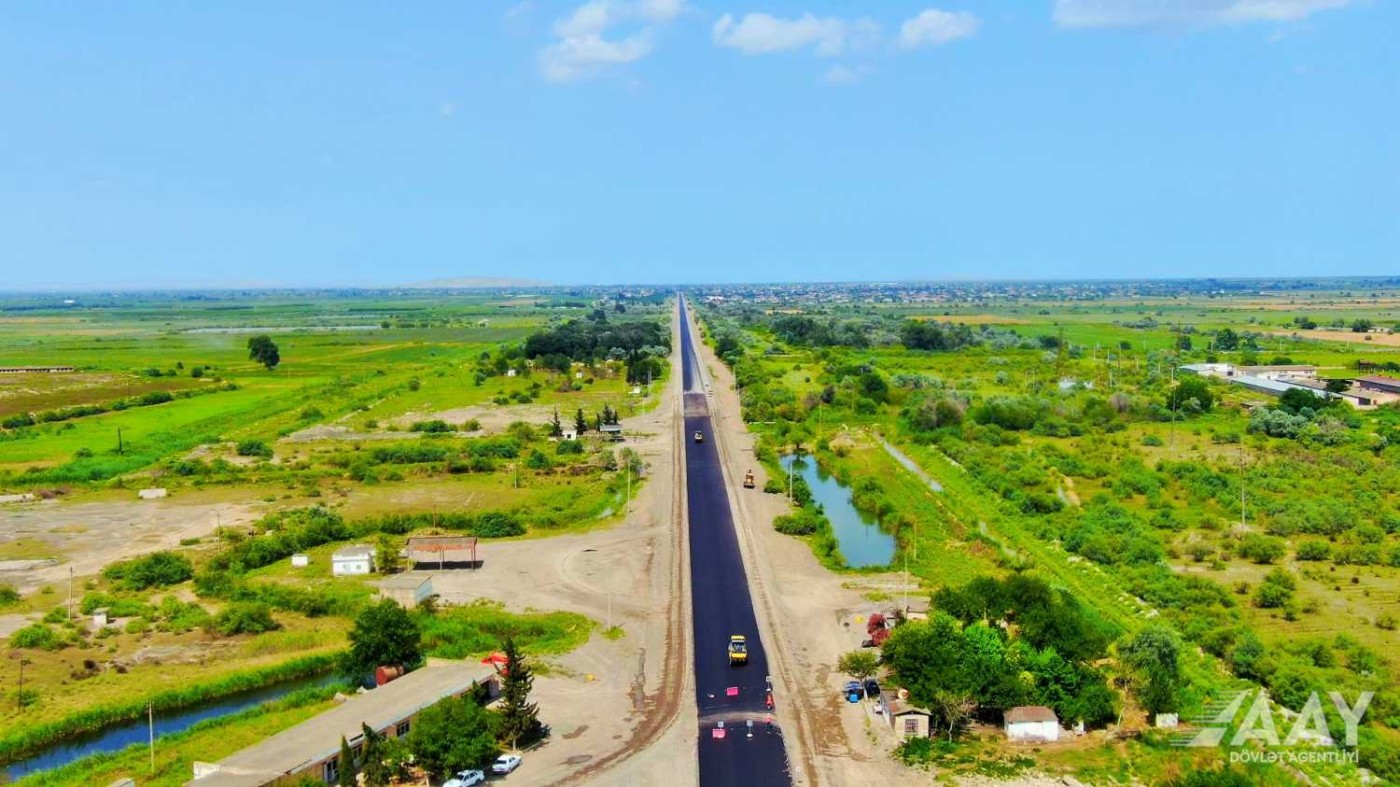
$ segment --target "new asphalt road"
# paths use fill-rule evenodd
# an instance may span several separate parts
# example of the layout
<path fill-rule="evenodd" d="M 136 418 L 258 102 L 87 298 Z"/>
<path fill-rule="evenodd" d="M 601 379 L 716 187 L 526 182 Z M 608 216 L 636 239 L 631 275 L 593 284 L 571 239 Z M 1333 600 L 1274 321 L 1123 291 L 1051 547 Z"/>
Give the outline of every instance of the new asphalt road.
<path fill-rule="evenodd" d="M 681 299 L 687 495 L 692 595 L 694 656 L 699 722 L 699 779 L 700 787 L 790 785 L 791 781 L 780 729 L 767 727 L 768 666 L 765 649 L 758 630 L 708 410 L 708 398 L 686 316 L 686 303 Z M 746 636 L 749 652 L 747 665 L 730 667 L 726 648 L 733 634 Z M 694 442 L 695 433 L 703 435 L 703 442 Z"/>

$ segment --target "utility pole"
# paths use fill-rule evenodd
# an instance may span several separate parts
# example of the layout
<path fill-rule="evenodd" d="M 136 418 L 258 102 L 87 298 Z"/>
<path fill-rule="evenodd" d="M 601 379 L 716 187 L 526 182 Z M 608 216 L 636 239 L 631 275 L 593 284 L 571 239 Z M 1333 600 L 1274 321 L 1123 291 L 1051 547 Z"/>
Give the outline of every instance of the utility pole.
<path fill-rule="evenodd" d="M 148 702 L 148 722 L 149 744 L 150 768 L 152 775 L 155 771 L 154 752 L 154 742 L 155 738 L 154 734 L 153 717 L 153 702 Z"/>
<path fill-rule="evenodd" d="M 630 517 L 631 509 L 631 496 L 630 492 L 632 471 L 631 466 L 630 459 L 624 458 L 626 465 L 626 514 Z"/>
<path fill-rule="evenodd" d="M 1245 472 L 1246 472 L 1245 457 L 1245 444 L 1242 436 L 1240 451 L 1240 495 L 1241 517 L 1241 530 L 1243 531 L 1246 525 Z"/>
<path fill-rule="evenodd" d="M 121 427 L 117 427 L 118 447 L 118 454 L 124 454 L 124 447 L 122 437 L 122 432 Z"/>
<path fill-rule="evenodd" d="M 70 564 L 68 587 L 67 615 L 70 620 L 72 619 L 73 595 L 73 589 L 74 569 Z"/>

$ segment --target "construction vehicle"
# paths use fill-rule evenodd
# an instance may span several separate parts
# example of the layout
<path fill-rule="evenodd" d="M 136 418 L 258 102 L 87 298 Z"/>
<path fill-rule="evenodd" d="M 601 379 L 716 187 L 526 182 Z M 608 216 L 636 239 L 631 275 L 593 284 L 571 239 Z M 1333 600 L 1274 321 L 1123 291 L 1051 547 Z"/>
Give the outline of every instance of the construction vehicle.
<path fill-rule="evenodd" d="M 731 635 L 728 647 L 728 657 L 730 666 L 743 665 L 747 663 L 747 649 L 746 638 L 742 635 Z"/>
<path fill-rule="evenodd" d="M 754 473 L 751 469 L 746 472 L 743 482 L 743 487 L 747 489 L 752 489 L 756 486 Z"/>
<path fill-rule="evenodd" d="M 702 432 L 697 430 L 694 434 L 693 438 L 695 443 L 704 443 L 704 437 Z"/>

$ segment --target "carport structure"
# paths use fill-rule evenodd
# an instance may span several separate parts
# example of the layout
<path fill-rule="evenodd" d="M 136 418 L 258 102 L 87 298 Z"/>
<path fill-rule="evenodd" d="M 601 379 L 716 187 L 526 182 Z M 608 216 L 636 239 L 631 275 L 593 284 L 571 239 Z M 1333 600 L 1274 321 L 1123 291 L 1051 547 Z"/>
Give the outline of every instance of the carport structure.
<path fill-rule="evenodd" d="M 454 567 L 478 568 L 477 545 L 479 539 L 469 536 L 410 536 L 405 549 L 409 563 L 415 567 L 422 566 L 443 569 Z"/>

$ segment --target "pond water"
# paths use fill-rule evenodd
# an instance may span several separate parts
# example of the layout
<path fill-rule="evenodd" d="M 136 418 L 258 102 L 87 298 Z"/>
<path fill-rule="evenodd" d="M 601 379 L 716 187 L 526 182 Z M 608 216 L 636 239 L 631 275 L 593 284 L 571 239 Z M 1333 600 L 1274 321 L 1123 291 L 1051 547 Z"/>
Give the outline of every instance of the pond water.
<path fill-rule="evenodd" d="M 852 503 L 850 491 L 833 476 L 822 470 L 813 459 L 803 456 L 786 455 L 779 459 L 783 469 L 803 478 L 811 489 L 814 501 L 820 504 L 831 525 L 842 555 L 849 566 L 855 568 L 888 566 L 894 556 L 896 547 L 894 535 L 880 529 L 874 517 L 858 511 Z"/>
<path fill-rule="evenodd" d="M 0 767 L 0 784 L 23 776 L 59 767 L 91 754 L 119 751 L 133 744 L 146 744 L 149 739 L 147 718 L 117 724 L 102 730 L 56 743 L 22 760 Z M 157 748 L 162 736 L 183 731 L 198 722 L 235 713 L 308 687 L 326 685 L 336 679 L 332 674 L 297 679 L 209 701 L 203 704 L 156 714 L 153 722 Z"/>

